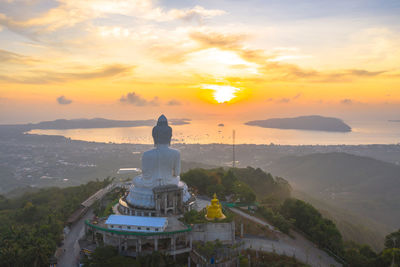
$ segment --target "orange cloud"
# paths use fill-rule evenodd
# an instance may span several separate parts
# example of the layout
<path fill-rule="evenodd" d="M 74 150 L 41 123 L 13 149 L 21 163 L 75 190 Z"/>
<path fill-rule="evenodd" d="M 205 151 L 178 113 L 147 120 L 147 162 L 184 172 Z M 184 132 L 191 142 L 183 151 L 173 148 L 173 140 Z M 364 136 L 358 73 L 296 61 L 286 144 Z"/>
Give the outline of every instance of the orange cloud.
<path fill-rule="evenodd" d="M 99 68 L 94 68 L 89 71 L 82 71 L 76 70 L 76 72 L 56 72 L 50 71 L 34 70 L 30 71 L 28 75 L 0 75 L 0 81 L 5 82 L 13 83 L 32 84 L 40 84 L 57 83 L 68 82 L 78 80 L 83 80 L 98 79 L 115 77 L 124 76 L 130 74 L 135 67 L 135 66 L 124 65 L 120 64 L 113 64 L 111 65 L 106 65 Z"/>
<path fill-rule="evenodd" d="M 18 64 L 24 64 L 28 65 L 41 62 L 41 60 L 28 56 L 23 55 L 9 51 L 0 49 L 0 62 L 6 63 L 5 62 L 9 63 Z"/>

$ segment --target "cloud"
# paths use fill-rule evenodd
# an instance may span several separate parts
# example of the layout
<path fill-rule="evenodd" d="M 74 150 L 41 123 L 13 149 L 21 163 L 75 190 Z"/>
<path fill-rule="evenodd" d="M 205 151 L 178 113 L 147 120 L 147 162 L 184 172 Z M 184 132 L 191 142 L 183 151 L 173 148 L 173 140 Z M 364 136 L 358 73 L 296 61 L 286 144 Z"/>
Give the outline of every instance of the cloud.
<path fill-rule="evenodd" d="M 130 92 L 125 95 L 121 96 L 122 97 L 118 100 L 122 103 L 125 103 L 137 106 L 159 106 L 158 97 L 154 97 L 152 100 L 148 100 L 142 97 L 136 93 L 134 92 Z"/>
<path fill-rule="evenodd" d="M 334 72 L 320 72 L 318 73 L 319 77 L 315 77 L 317 81 L 326 82 L 341 82 L 350 81 L 355 78 L 363 78 L 374 77 L 378 76 L 387 72 L 386 70 L 378 71 L 371 71 L 359 69 L 350 69 L 346 70 L 338 70 Z"/>
<path fill-rule="evenodd" d="M 177 64 L 182 63 L 186 61 L 186 57 L 189 53 L 193 52 L 193 49 L 191 49 L 179 47 L 179 44 L 175 44 L 171 45 L 171 44 L 166 45 L 162 44 L 154 44 L 149 47 L 150 49 L 149 54 L 154 57 L 159 61 L 163 63 L 172 64 Z"/>
<path fill-rule="evenodd" d="M 176 43 L 176 38 L 171 39 L 166 42 L 157 42 L 150 46 L 149 53 L 162 63 L 173 64 L 179 64 L 184 62 L 197 53 L 201 53 L 202 50 L 206 50 L 212 48 L 229 51 L 240 51 L 242 41 L 246 40 L 248 36 L 244 34 L 235 34 L 214 32 L 204 27 L 188 27 L 179 29 L 178 37 L 181 41 Z M 232 67 L 232 69 L 248 68 L 245 63 L 242 65 L 238 64 Z"/>
<path fill-rule="evenodd" d="M 0 81 L 15 83 L 30 84 L 43 84 L 56 83 L 67 82 L 77 80 L 82 80 L 99 79 L 115 77 L 123 76 L 129 74 L 135 66 L 126 65 L 118 64 L 112 64 L 110 65 L 106 65 L 99 68 L 95 68 L 88 71 L 76 72 L 58 72 L 38 70 L 34 70 L 30 71 L 28 75 L 0 75 Z"/>
<path fill-rule="evenodd" d="M 204 31 L 192 31 L 189 35 L 190 38 L 200 44 L 202 49 L 214 48 L 218 48 L 224 50 L 228 50 L 236 53 L 243 59 L 250 62 L 262 65 L 269 59 L 275 58 L 275 55 L 266 55 L 265 51 L 261 49 L 252 49 L 246 48 L 243 44 L 250 36 L 243 34 L 221 33 L 213 31 Z"/>
<path fill-rule="evenodd" d="M 102 0 L 58 0 L 58 6 L 49 9 L 38 16 L 23 20 L 16 20 L 0 12 L 0 25 L 6 26 L 9 30 L 28 36 L 35 40 L 37 35 L 54 32 L 60 29 L 73 27 L 81 23 L 100 18 L 104 18 L 111 15 L 118 15 L 136 18 L 144 20 L 159 22 L 173 21 L 179 19 L 189 21 L 194 20 L 200 22 L 204 19 L 222 15 L 226 13 L 225 11 L 216 9 L 207 9 L 197 5 L 192 8 L 166 10 L 160 7 L 154 5 L 153 0 L 116 0 L 112 1 Z"/>
<path fill-rule="evenodd" d="M 245 47 L 243 43 L 249 36 L 242 34 L 228 34 L 202 30 L 204 31 L 194 31 L 189 34 L 189 37 L 201 45 L 201 49 L 217 48 L 234 52 L 243 59 L 249 62 L 257 64 L 258 72 L 262 74 L 264 81 L 297 81 L 302 80 L 312 82 L 319 82 L 323 83 L 330 82 L 345 82 L 350 81 L 355 78 L 362 78 L 375 77 L 384 74 L 389 71 L 384 70 L 378 71 L 370 71 L 362 69 L 349 69 L 330 71 L 320 71 L 312 69 L 306 69 L 293 64 L 277 61 L 286 56 L 281 54 L 281 50 L 268 52 L 260 49 L 250 49 Z"/>
<path fill-rule="evenodd" d="M 134 67 L 133 66 L 117 64 L 112 64 L 114 65 L 109 65 L 101 67 L 89 72 L 75 73 L 69 73 L 61 74 L 72 79 L 78 79 L 76 80 L 84 79 L 88 79 L 105 78 L 110 77 L 117 76 L 129 73 Z"/>
<path fill-rule="evenodd" d="M 291 99 L 289 98 L 280 98 L 278 99 L 271 98 L 267 99 L 267 102 L 281 103 L 284 104 L 291 102 Z"/>
<path fill-rule="evenodd" d="M 196 6 L 190 9 L 173 9 L 169 11 L 166 15 L 171 18 L 174 19 L 181 19 L 190 21 L 191 20 L 195 20 L 199 22 L 202 22 L 204 18 L 209 18 L 226 14 L 226 12 L 222 10 L 214 9 L 206 9 L 200 6 L 196 5 Z"/>
<path fill-rule="evenodd" d="M 297 99 L 301 97 L 302 95 L 302 93 L 300 93 L 296 94 L 293 98 L 293 99 Z"/>
<path fill-rule="evenodd" d="M 348 98 L 344 99 L 339 102 L 342 104 L 349 105 L 353 104 L 353 100 Z"/>
<path fill-rule="evenodd" d="M 31 64 L 40 62 L 40 60 L 27 56 L 16 53 L 9 51 L 0 49 L 0 62 L 4 62 L 18 64 Z"/>
<path fill-rule="evenodd" d="M 179 101 L 174 99 L 173 99 L 167 102 L 168 107 L 169 106 L 178 106 L 183 104 Z"/>
<path fill-rule="evenodd" d="M 275 102 L 280 103 L 288 103 L 292 100 L 289 98 L 282 98 L 280 99 L 279 99 Z"/>
<path fill-rule="evenodd" d="M 68 105 L 72 103 L 73 101 L 69 99 L 68 99 L 63 95 L 57 98 L 57 102 L 62 105 Z"/>
<path fill-rule="evenodd" d="M 238 34 L 224 34 L 216 32 L 206 32 L 194 31 L 189 34 L 189 37 L 193 40 L 199 43 L 204 48 L 217 48 L 231 50 L 236 50 L 240 49 L 241 44 L 247 37 L 246 35 Z"/>
<path fill-rule="evenodd" d="M 240 47 L 240 43 L 248 37 L 246 35 L 238 34 L 227 34 L 211 31 L 207 28 L 203 27 L 184 27 L 175 32 L 177 34 L 177 38 L 170 38 L 166 41 L 160 42 L 156 42 L 150 46 L 149 53 L 155 57 L 161 62 L 169 64 L 178 64 L 186 61 L 190 56 L 197 52 L 211 48 L 218 48 L 222 50 L 233 50 Z M 167 36 L 170 37 L 171 33 Z"/>
<path fill-rule="evenodd" d="M 289 103 L 293 100 L 296 100 L 302 96 L 302 93 L 299 93 L 294 96 L 290 98 L 289 97 L 285 97 L 276 99 L 272 98 L 267 99 L 267 102 L 282 103 L 282 104 Z"/>
<path fill-rule="evenodd" d="M 282 63 L 272 62 L 267 62 L 259 67 L 259 71 L 265 75 L 267 79 L 271 80 L 284 81 L 298 81 L 300 80 L 312 82 L 318 82 L 322 83 L 331 82 L 347 82 L 352 80 L 356 78 L 365 78 L 374 77 L 378 76 L 387 72 L 386 70 L 378 71 L 371 71 L 359 69 L 350 69 L 331 71 L 319 71 L 311 69 L 305 69 L 293 64 Z"/>
<path fill-rule="evenodd" d="M 347 71 L 349 74 L 361 77 L 363 76 L 368 77 L 373 77 L 384 73 L 387 71 L 373 71 L 375 72 L 359 69 L 354 69 L 352 70 L 347 70 Z"/>

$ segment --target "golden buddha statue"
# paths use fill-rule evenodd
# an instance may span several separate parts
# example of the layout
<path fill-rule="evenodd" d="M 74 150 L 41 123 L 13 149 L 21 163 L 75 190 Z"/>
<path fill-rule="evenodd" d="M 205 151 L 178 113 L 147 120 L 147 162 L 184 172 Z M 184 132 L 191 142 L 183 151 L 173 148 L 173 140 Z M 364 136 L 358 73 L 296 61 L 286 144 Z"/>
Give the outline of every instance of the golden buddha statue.
<path fill-rule="evenodd" d="M 222 213 L 222 209 L 221 205 L 218 200 L 216 195 L 215 192 L 213 198 L 211 201 L 211 205 L 207 205 L 206 210 L 207 208 L 207 213 L 204 217 L 208 220 L 212 220 L 216 219 L 221 220 L 227 217 Z"/>

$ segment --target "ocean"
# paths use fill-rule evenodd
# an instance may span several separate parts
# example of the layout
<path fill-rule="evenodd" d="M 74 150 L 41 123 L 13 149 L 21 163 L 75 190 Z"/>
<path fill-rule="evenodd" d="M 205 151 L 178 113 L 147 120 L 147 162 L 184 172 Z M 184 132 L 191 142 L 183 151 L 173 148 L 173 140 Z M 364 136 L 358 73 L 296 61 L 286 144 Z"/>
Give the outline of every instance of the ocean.
<path fill-rule="evenodd" d="M 173 143 L 202 144 L 217 143 L 232 144 L 232 134 L 235 129 L 235 144 L 266 144 L 295 145 L 343 145 L 376 144 L 400 144 L 400 122 L 378 121 L 346 121 L 352 128 L 352 132 L 344 133 L 315 131 L 293 130 L 286 130 L 256 127 L 257 126 L 248 126 L 241 123 L 206 121 L 193 121 L 189 124 L 183 125 L 172 125 L 173 131 Z M 152 127 L 131 127 L 109 128 L 83 129 L 59 130 L 32 130 L 27 133 L 46 135 L 59 135 L 77 140 L 111 143 L 123 143 L 152 144 L 153 141 L 151 135 Z"/>

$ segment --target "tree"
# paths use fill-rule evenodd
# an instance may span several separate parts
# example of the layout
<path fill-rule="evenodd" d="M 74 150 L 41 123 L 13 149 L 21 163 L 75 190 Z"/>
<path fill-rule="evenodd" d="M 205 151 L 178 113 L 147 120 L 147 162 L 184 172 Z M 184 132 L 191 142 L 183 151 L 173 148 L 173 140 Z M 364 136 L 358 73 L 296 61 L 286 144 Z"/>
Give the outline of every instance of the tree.
<path fill-rule="evenodd" d="M 80 203 L 98 190 L 106 185 L 109 181 L 91 182 L 85 185 L 61 189 L 59 188 L 45 188 L 33 193 L 31 192 L 14 199 L 7 199 L 1 198 L 1 201 L 8 204 L 1 209 L 0 216 L 0 256 L 0 267 L 39 266 L 49 266 L 48 261 L 51 255 L 53 255 L 57 245 L 61 242 L 64 223 L 71 214 L 79 207 Z"/>
<path fill-rule="evenodd" d="M 385 239 L 384 244 L 385 248 L 400 248 L 400 228 L 398 231 L 390 233 L 390 234 L 385 237 Z"/>
<path fill-rule="evenodd" d="M 322 215 L 310 204 L 297 199 L 286 199 L 279 212 L 287 219 L 294 221 L 294 226 L 308 235 L 310 239 L 320 246 L 326 248 L 339 255 L 343 255 L 343 244 L 342 237 L 335 224 L 330 220 L 322 217 Z"/>
<path fill-rule="evenodd" d="M 222 180 L 222 184 L 224 187 L 226 191 L 226 194 L 228 194 L 231 192 L 232 192 L 235 182 L 238 180 L 234 174 L 232 170 L 229 170 L 223 175 Z"/>

